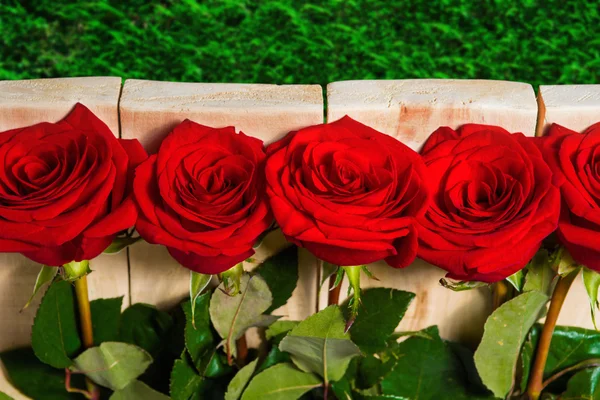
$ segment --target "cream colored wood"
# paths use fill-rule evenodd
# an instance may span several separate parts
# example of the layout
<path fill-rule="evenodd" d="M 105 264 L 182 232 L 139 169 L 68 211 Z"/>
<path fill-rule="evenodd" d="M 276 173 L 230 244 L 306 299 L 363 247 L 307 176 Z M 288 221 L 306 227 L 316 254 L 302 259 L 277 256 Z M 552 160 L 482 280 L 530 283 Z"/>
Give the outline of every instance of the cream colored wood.
<path fill-rule="evenodd" d="M 557 123 L 575 131 L 581 132 L 593 124 L 600 121 L 600 85 L 556 85 L 552 86 L 539 86 L 538 101 L 540 108 L 540 116 L 538 128 L 538 135 L 544 134 L 552 123 Z M 594 329 L 591 317 L 588 297 L 580 274 L 573 284 L 566 299 L 557 324 L 579 326 Z"/>
<path fill-rule="evenodd" d="M 84 104 L 106 123 L 115 135 L 119 134 L 118 103 L 121 87 L 121 77 L 87 77 L 12 81 L 0 81 L 0 131 L 28 126 L 41 122 L 57 122 L 66 116 L 77 102 Z M 40 266 L 17 254 L 0 254 L 0 351 L 30 344 L 31 325 L 42 293 L 26 311 L 20 312 L 31 294 Z M 103 255 L 91 262 L 91 267 L 94 271 L 89 278 L 89 289 L 91 298 L 124 296 L 124 305 L 129 304 L 127 254 L 123 252 L 115 255 Z M 9 391 L 4 385 L 0 376 L 0 391 Z"/>
<path fill-rule="evenodd" d="M 522 132 L 529 136 L 534 136 L 537 114 L 537 106 L 533 88 L 530 84 L 500 81 L 466 80 L 398 80 L 394 81 L 350 81 L 330 83 L 327 88 L 328 110 L 328 121 L 334 121 L 346 115 L 394 137 L 418 151 L 432 132 L 440 126 L 458 127 L 466 123 L 478 123 L 499 125 L 512 132 Z M 380 281 L 373 281 L 362 275 L 363 287 L 379 286 L 396 288 L 415 292 L 417 296 L 398 329 L 404 331 L 419 330 L 431 325 L 438 325 L 442 337 L 473 345 L 477 343 L 483 331 L 483 325 L 491 309 L 491 291 L 485 288 L 461 292 L 454 292 L 440 286 L 438 282 L 445 275 L 443 271 L 420 260 L 405 269 L 394 269 L 381 262 L 368 266 Z M 327 303 L 326 288 L 320 291 L 320 309 Z M 346 280 L 341 290 L 342 299 L 346 298 L 347 284 Z"/>
<path fill-rule="evenodd" d="M 540 107 L 540 122 L 538 126 L 538 135 L 544 133 L 552 123 L 556 123 L 576 131 L 582 131 L 597 122 L 600 122 L 600 85 L 589 85 L 543 85 L 539 87 L 538 100 Z"/>
<path fill-rule="evenodd" d="M 397 138 L 410 147 L 418 151 L 430 134 L 441 125 L 458 126 L 467 122 L 499 125 L 512 132 L 519 131 L 529 136 L 533 136 L 535 131 L 537 107 L 533 89 L 530 84 L 504 81 L 472 80 L 422 79 L 424 80 L 378 80 L 346 81 L 330 83 L 327 87 L 328 111 L 328 121 L 334 121 L 346 115 Z"/>
<path fill-rule="evenodd" d="M 281 138 L 291 131 L 323 122 L 323 107 L 322 88 L 317 85 L 286 85 L 183 83 L 127 80 L 124 85 L 120 106 L 122 134 L 124 138 L 138 138 L 149 152 L 155 152 L 160 142 L 177 124 L 187 119 L 212 127 L 235 126 L 237 130 L 261 139 L 268 144 Z M 189 271 L 172 259 L 163 247 L 140 243 L 130 248 L 131 282 L 132 301 L 156 304 L 163 309 L 171 307 L 189 295 Z M 300 282 L 288 304 L 275 312 L 279 315 L 284 315 L 291 319 L 303 319 L 316 310 L 316 273 L 313 267 L 314 262 L 303 262 L 300 272 Z M 255 259 L 259 260 L 273 253 L 275 248 L 283 246 L 285 242 L 280 233 L 272 233 L 258 251 Z M 301 252 L 303 259 L 312 257 Z M 246 265 L 245 269 L 251 269 L 256 265 Z"/>

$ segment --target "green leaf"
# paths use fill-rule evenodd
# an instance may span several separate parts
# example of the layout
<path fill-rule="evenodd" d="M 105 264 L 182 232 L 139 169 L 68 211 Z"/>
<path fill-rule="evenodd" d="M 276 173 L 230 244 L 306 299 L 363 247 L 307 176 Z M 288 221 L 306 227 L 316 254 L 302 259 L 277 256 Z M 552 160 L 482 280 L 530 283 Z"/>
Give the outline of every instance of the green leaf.
<path fill-rule="evenodd" d="M 80 350 L 81 342 L 77 327 L 74 297 L 71 284 L 65 281 L 58 281 L 51 285 L 43 298 L 36 315 L 32 330 L 32 347 L 37 357 L 43 362 L 57 368 L 66 368 L 73 364 L 71 358 Z"/>
<path fill-rule="evenodd" d="M 266 337 L 269 341 L 276 338 L 280 336 L 284 336 L 290 331 L 297 326 L 301 322 L 297 321 L 276 321 L 267 328 L 266 333 Z M 281 341 L 275 340 L 276 344 Z"/>
<path fill-rule="evenodd" d="M 195 317 L 196 300 L 204 290 L 208 286 L 212 279 L 212 275 L 208 274 L 203 274 L 192 271 L 190 271 L 190 292 L 191 314 L 192 322 L 195 323 Z"/>
<path fill-rule="evenodd" d="M 154 390 L 144 383 L 140 381 L 134 381 L 125 387 L 125 388 L 115 391 L 110 398 L 110 400 L 169 400 L 169 397 L 161 393 Z"/>
<path fill-rule="evenodd" d="M 14 400 L 14 399 L 3 392 L 0 392 L 0 400 Z"/>
<path fill-rule="evenodd" d="M 263 314 L 270 306 L 272 302 L 272 297 L 266 282 L 259 276 L 253 276 L 251 279 L 249 275 L 245 274 L 241 277 L 240 286 L 241 295 L 231 296 L 227 294 L 222 290 L 215 290 L 211 299 L 209 309 L 211 320 L 216 330 L 224 341 L 223 341 L 229 360 L 235 353 L 235 341 L 243 335 L 247 329 L 253 326 L 268 326 L 278 318 Z M 218 289 L 224 289 L 223 283 Z"/>
<path fill-rule="evenodd" d="M 600 399 L 600 368 L 589 368 L 581 371 L 577 373 L 569 380 L 567 389 L 560 397 L 561 400 L 593 400 Z"/>
<path fill-rule="evenodd" d="M 554 331 L 544 372 L 544 380 L 567 368 L 575 366 L 583 361 L 595 358 L 600 358 L 600 332 L 576 327 L 571 327 L 557 326 Z M 533 355 L 538 342 L 540 333 L 542 328 L 541 324 L 536 324 L 530 333 L 523 347 L 522 353 L 523 365 L 523 370 L 521 388 L 526 387 L 530 369 L 533 361 Z M 553 385 L 555 386 L 562 386 L 558 389 L 564 389 L 564 381 Z"/>
<path fill-rule="evenodd" d="M 353 342 L 366 354 L 373 354 L 385 348 L 387 340 L 397 327 L 404 316 L 415 295 L 412 293 L 394 289 L 384 288 L 365 289 L 362 294 L 362 308 L 349 331 Z M 350 312 L 346 303 L 342 307 L 344 311 L 346 319 L 350 318 Z"/>
<path fill-rule="evenodd" d="M 378 358 L 370 354 L 360 359 L 359 363 L 358 372 L 357 386 L 361 388 L 366 389 L 378 384 L 394 369 L 397 363 L 397 355 L 390 351 L 385 354 L 384 359 Z"/>
<path fill-rule="evenodd" d="M 34 399 L 57 400 L 81 400 L 81 395 L 73 393 L 66 392 L 65 387 L 65 372 L 61 369 L 56 369 L 41 362 L 34 354 L 32 349 L 28 348 L 12 350 L 0 354 L 0 357 L 7 373 L 8 380 L 23 394 L 28 397 Z"/>
<path fill-rule="evenodd" d="M 166 344 L 163 339 L 166 337 L 173 325 L 173 319 L 168 313 L 158 310 L 155 306 L 139 303 L 131 306 L 126 309 L 121 316 L 119 331 L 119 341 L 135 345 L 149 352 L 154 357 Z"/>
<path fill-rule="evenodd" d="M 59 269 L 56 267 L 42 266 L 37 276 L 33 291 L 31 296 L 28 301 L 22 309 L 26 309 L 31 303 L 41 288 L 43 286 L 48 283 L 51 283 L 57 274 Z"/>
<path fill-rule="evenodd" d="M 525 277 L 525 283 L 523 289 L 524 292 L 537 291 L 543 293 L 549 296 L 552 294 L 554 280 L 556 274 L 552 267 L 552 260 L 547 250 L 541 249 L 535 254 L 533 258 L 526 267 L 527 273 Z"/>
<path fill-rule="evenodd" d="M 203 382 L 203 378 L 197 374 L 196 370 L 184 359 L 180 360 L 176 360 L 171 373 L 170 393 L 172 400 L 189 400 L 194 394 L 198 392 Z"/>
<path fill-rule="evenodd" d="M 323 286 L 329 279 L 332 276 L 337 272 L 339 267 L 336 265 L 324 261 L 320 261 L 322 262 L 322 270 L 321 275 L 320 290 Z"/>
<path fill-rule="evenodd" d="M 74 366 L 76 370 L 83 373 L 96 383 L 102 386 L 115 390 L 123 389 L 141 375 L 148 367 L 152 362 L 152 357 L 146 351 L 139 347 L 129 344 L 117 342 L 106 342 L 98 346 L 86 350 L 74 360 Z"/>
<path fill-rule="evenodd" d="M 279 346 L 280 350 L 290 353 L 295 364 L 304 371 L 316 373 L 323 377 L 326 382 L 339 380 L 344 374 L 351 359 L 361 354 L 359 349 L 350 339 L 350 335 L 345 332 L 345 324 L 340 307 L 332 305 L 320 312 L 311 316 L 296 326 L 281 342 Z"/>
<path fill-rule="evenodd" d="M 273 346 L 256 372 L 260 372 L 277 364 L 284 363 L 288 363 L 292 361 L 289 353 L 281 351 L 277 346 Z"/>
<path fill-rule="evenodd" d="M 518 271 L 512 275 L 506 278 L 507 281 L 512 284 L 513 287 L 519 292 L 523 291 L 524 281 L 525 274 L 524 276 L 523 270 Z"/>
<path fill-rule="evenodd" d="M 469 390 L 468 379 L 460 361 L 446 343 L 440 339 L 437 327 L 433 326 L 425 329 L 426 336 L 433 338 L 427 339 L 420 336 L 414 336 L 398 344 L 394 350 L 394 355 L 397 359 L 397 363 L 393 370 L 385 376 L 381 384 L 383 394 L 403 397 L 408 399 L 431 400 L 447 399 L 458 400 L 468 400 L 491 398 L 484 394 L 473 393 Z"/>
<path fill-rule="evenodd" d="M 250 383 L 242 396 L 242 400 L 294 400 L 300 398 L 303 394 L 323 384 L 316 375 L 299 371 L 290 364 L 278 364 L 257 375 Z"/>
<path fill-rule="evenodd" d="M 192 320 L 192 308 L 189 301 L 182 304 L 182 307 L 186 316 L 185 339 L 185 344 L 194 364 L 199 371 L 203 371 L 206 367 L 210 356 L 216 347 L 215 340 L 210 323 L 209 304 L 210 306 L 211 293 L 206 293 L 196 298 L 196 312 Z"/>
<path fill-rule="evenodd" d="M 272 295 L 273 300 L 271 305 L 265 312 L 270 313 L 287 303 L 297 285 L 298 279 L 298 250 L 296 246 L 292 246 L 285 249 L 264 261 L 255 271 L 264 279 Z"/>
<path fill-rule="evenodd" d="M 546 295 L 537 291 L 530 291 L 522 294 L 505 303 L 495 310 L 485 323 L 483 338 L 475 354 L 475 364 L 483 382 L 497 397 L 504 398 L 511 389 L 521 348 L 530 329 L 539 317 L 548 300 Z"/>
<path fill-rule="evenodd" d="M 96 346 L 104 342 L 117 341 L 119 334 L 119 327 L 123 297 L 117 297 L 119 298 L 101 299 L 94 300 L 90 302 L 92 321 L 94 344 Z"/>
<path fill-rule="evenodd" d="M 595 271 L 591 270 L 587 268 L 583 268 L 583 279 L 584 285 L 590 301 L 590 305 L 592 318 L 593 323 L 595 328 L 598 329 L 596 322 L 596 313 L 598 309 L 599 305 L 598 300 L 598 290 L 600 286 L 600 274 Z"/>
<path fill-rule="evenodd" d="M 439 282 L 441 286 L 456 292 L 475 289 L 483 287 L 487 287 L 491 286 L 488 283 L 475 281 L 455 281 L 445 278 L 441 278 Z"/>
<path fill-rule="evenodd" d="M 142 239 L 140 236 L 136 237 L 131 237 L 128 236 L 124 237 L 119 237 L 115 238 L 109 246 L 105 249 L 103 253 L 110 254 L 114 254 L 118 253 L 127 247 L 132 245 L 136 243 Z"/>
<path fill-rule="evenodd" d="M 243 367 L 234 377 L 229 384 L 227 391 L 225 395 L 225 400 L 238 400 L 246 387 L 252 376 L 256 368 L 259 359 L 255 359 L 255 360 Z"/>

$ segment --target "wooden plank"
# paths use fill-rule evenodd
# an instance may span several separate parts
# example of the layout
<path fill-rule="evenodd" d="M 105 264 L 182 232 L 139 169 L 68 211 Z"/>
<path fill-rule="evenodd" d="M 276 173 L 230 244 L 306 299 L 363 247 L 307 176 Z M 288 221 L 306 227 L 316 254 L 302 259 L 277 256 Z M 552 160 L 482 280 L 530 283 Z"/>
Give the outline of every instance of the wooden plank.
<path fill-rule="evenodd" d="M 290 131 L 323 122 L 323 107 L 322 88 L 317 85 L 286 85 L 182 83 L 127 80 L 124 86 L 120 106 L 122 132 L 123 138 L 138 138 L 149 152 L 155 152 L 162 138 L 184 119 L 189 119 L 202 124 L 215 127 L 233 126 L 247 134 L 261 139 L 268 144 L 281 138 Z M 164 247 L 140 243 L 130 248 L 131 282 L 132 302 L 147 302 L 163 308 L 172 307 L 188 295 L 189 271 L 181 266 L 171 258 Z M 288 304 L 275 312 L 279 315 L 284 315 L 292 319 L 303 319 L 316 309 L 316 274 L 312 261 L 301 264 L 299 285 Z M 272 254 L 274 249 L 285 245 L 281 233 L 273 233 L 259 250 L 255 258 L 260 259 Z M 246 265 L 247 270 L 255 265 Z M 311 257 L 301 253 L 303 258 Z"/>
<path fill-rule="evenodd" d="M 538 102 L 540 111 L 539 116 L 538 130 L 537 134 L 542 135 L 552 123 L 557 123 L 575 131 L 582 131 L 593 124 L 600 121 L 600 85 L 543 85 L 539 87 Z"/>
<path fill-rule="evenodd" d="M 347 115 L 378 130 L 397 138 L 410 147 L 418 151 L 431 133 L 441 125 L 458 126 L 469 122 L 495 125 L 499 125 L 512 132 L 519 131 L 530 136 L 534 135 L 537 111 L 533 89 L 530 84 L 502 81 L 472 80 L 421 79 L 423 80 L 406 80 L 346 81 L 330 83 L 327 87 L 328 111 L 328 121 L 334 121 Z"/>
<path fill-rule="evenodd" d="M 121 87 L 121 77 L 87 77 L 12 81 L 0 81 L 0 132 L 41 122 L 57 122 L 66 116 L 77 102 L 84 104 L 106 123 L 115 135 L 119 134 L 118 103 Z M 30 344 L 31 325 L 41 296 L 24 312 L 18 313 L 27 301 L 36 279 L 40 266 L 18 254 L 0 254 L 0 322 L 0 351 Z M 89 279 L 90 298 L 125 296 L 124 305 L 129 303 L 127 254 L 123 253 L 115 255 L 103 255 L 92 261 L 91 266 L 94 272 Z M 4 378 L 0 377 L 0 390 L 7 390 L 2 382 Z"/>
<path fill-rule="evenodd" d="M 540 135 L 546 132 L 552 123 L 557 123 L 575 131 L 582 132 L 591 125 L 600 121 L 600 85 L 548 85 L 539 87 L 538 100 L 540 114 L 537 134 Z M 594 329 L 590 314 L 588 297 L 580 275 L 573 284 L 566 299 L 561 313 L 558 320 L 558 325 L 572 325 Z"/>
<path fill-rule="evenodd" d="M 472 80 L 397 80 L 393 81 L 351 81 L 330 83 L 327 88 L 328 108 L 328 121 L 333 121 L 347 115 L 380 131 L 394 137 L 418 151 L 432 132 L 440 126 L 458 127 L 468 122 L 500 125 L 512 132 L 518 131 L 530 136 L 534 136 L 537 114 L 536 99 L 531 85 L 512 82 Z M 491 309 L 491 292 L 487 289 L 480 289 L 463 292 L 453 292 L 440 286 L 438 282 L 446 272 L 418 259 L 407 269 L 393 269 L 382 262 L 370 265 L 370 269 L 380 281 L 372 281 L 363 276 L 363 287 L 391 287 L 414 292 L 417 296 L 400 325 L 399 330 L 418 330 L 434 324 L 439 325 L 441 337 L 469 344 L 477 343 L 483 331 L 484 322 Z M 325 287 L 320 294 L 320 309 L 326 305 Z M 341 288 L 342 298 L 346 294 L 347 282 Z"/>

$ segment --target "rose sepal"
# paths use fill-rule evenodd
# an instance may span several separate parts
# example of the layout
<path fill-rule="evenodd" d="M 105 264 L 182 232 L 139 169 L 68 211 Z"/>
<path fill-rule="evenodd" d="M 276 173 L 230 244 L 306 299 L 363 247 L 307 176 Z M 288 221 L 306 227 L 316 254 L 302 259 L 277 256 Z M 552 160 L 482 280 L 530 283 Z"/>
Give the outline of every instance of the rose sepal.
<path fill-rule="evenodd" d="M 218 275 L 219 281 L 223 284 L 225 293 L 231 296 L 235 296 L 240 293 L 241 283 L 241 278 L 244 272 L 243 267 L 243 263 L 239 263 L 231 268 L 219 274 Z"/>
<path fill-rule="evenodd" d="M 61 277 L 66 281 L 73 282 L 87 275 L 92 272 L 89 266 L 89 260 L 84 260 L 80 261 L 72 261 L 68 263 L 62 265 L 61 270 Z"/>

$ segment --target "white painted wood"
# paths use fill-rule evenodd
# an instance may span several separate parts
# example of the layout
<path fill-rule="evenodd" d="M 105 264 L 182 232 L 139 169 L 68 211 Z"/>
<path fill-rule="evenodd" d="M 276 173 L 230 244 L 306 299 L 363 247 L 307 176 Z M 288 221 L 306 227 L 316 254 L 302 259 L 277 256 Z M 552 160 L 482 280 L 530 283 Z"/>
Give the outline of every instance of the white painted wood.
<path fill-rule="evenodd" d="M 410 147 L 418 151 L 429 135 L 441 125 L 458 126 L 469 122 L 495 125 L 499 125 L 512 132 L 520 131 L 529 136 L 534 136 L 537 113 L 537 107 L 533 89 L 530 84 L 504 81 L 472 80 L 424 79 L 422 80 L 379 80 L 345 81 L 330 83 L 327 87 L 328 111 L 328 121 L 334 121 L 346 115 L 374 128 L 397 138 Z"/>
<path fill-rule="evenodd" d="M 539 86 L 538 101 L 540 113 L 537 135 L 541 135 L 545 133 L 552 123 L 556 123 L 578 132 L 582 132 L 591 125 L 600 121 L 600 85 L 555 85 L 551 86 Z M 558 320 L 558 325 L 568 325 L 579 326 L 594 329 L 590 311 L 589 302 L 581 274 L 573 284 L 567 296 Z"/>
<path fill-rule="evenodd" d="M 281 138 L 291 131 L 323 122 L 323 107 L 322 88 L 317 85 L 287 85 L 184 83 L 127 80 L 124 86 L 120 106 L 122 134 L 124 138 L 138 138 L 147 150 L 155 153 L 161 140 L 178 124 L 187 119 L 212 127 L 235 126 L 236 130 L 261 139 L 268 144 Z M 189 294 L 189 270 L 182 267 L 171 258 L 164 247 L 145 243 L 138 243 L 130 249 L 131 281 L 132 302 L 143 302 L 155 304 L 162 308 L 172 307 Z M 300 271 L 300 282 L 288 304 L 275 312 L 279 315 L 284 315 L 291 319 L 303 319 L 316 310 L 316 273 L 313 268 L 314 262 L 303 262 Z M 273 253 L 275 249 L 285 244 L 281 233 L 272 233 L 258 251 L 255 258 L 259 260 Z M 301 252 L 302 259 L 312 257 Z M 245 265 L 246 269 L 252 269 L 254 265 Z"/>
<path fill-rule="evenodd" d="M 431 133 L 440 126 L 449 126 L 455 129 L 466 123 L 480 123 L 498 125 L 512 132 L 522 132 L 529 136 L 534 136 L 537 114 L 537 106 L 533 88 L 530 84 L 500 81 L 466 80 L 398 80 L 394 81 L 350 81 L 330 83 L 327 88 L 328 110 L 328 121 L 333 121 L 347 115 L 382 132 L 392 136 L 418 151 Z M 473 345 L 479 341 L 485 320 L 492 309 L 490 289 L 482 289 L 460 292 L 453 292 L 440 286 L 438 282 L 446 272 L 418 259 L 407 269 L 393 269 L 382 262 L 370 265 L 370 269 L 380 281 L 373 281 L 362 275 L 363 287 L 391 287 L 414 292 L 417 296 L 398 328 L 404 331 L 419 330 L 434 324 L 439 326 L 442 337 Z M 320 293 L 320 309 L 327 303 L 326 287 Z M 342 299 L 346 297 L 347 285 L 346 280 L 341 290 Z"/>
<path fill-rule="evenodd" d="M 552 123 L 557 123 L 575 131 L 582 131 L 593 124 L 600 121 L 600 85 L 589 85 L 543 85 L 539 87 L 538 100 L 540 111 L 540 122 L 538 126 L 538 135 L 543 133 Z"/>
<path fill-rule="evenodd" d="M 119 134 L 118 111 L 118 101 L 121 88 L 121 77 L 90 77 L 88 78 L 67 78 L 12 81 L 0 81 L 0 132 L 41 122 L 57 122 L 66 116 L 77 102 L 84 104 L 106 123 L 115 135 Z M 34 285 L 40 266 L 18 254 L 0 254 L 0 351 L 28 345 L 30 341 L 31 324 L 41 296 L 24 312 L 19 312 L 28 300 Z M 116 255 L 103 255 L 91 262 L 91 267 L 94 271 L 89 278 L 90 298 L 125 296 L 124 304 L 129 304 L 127 254 L 124 252 Z M 4 377 L 0 376 L 0 390 L 13 394 L 3 381 Z"/>

